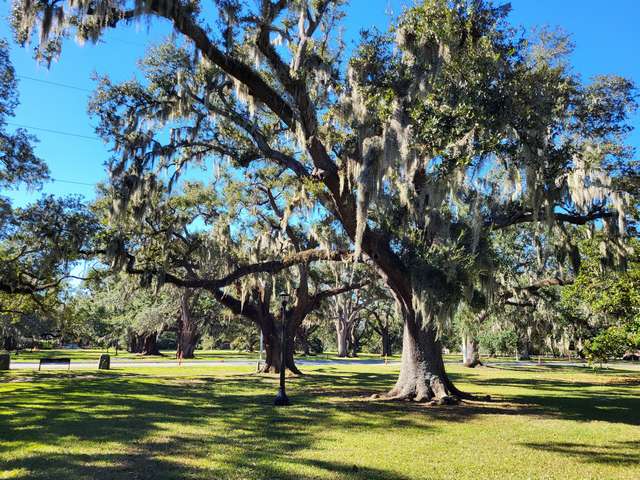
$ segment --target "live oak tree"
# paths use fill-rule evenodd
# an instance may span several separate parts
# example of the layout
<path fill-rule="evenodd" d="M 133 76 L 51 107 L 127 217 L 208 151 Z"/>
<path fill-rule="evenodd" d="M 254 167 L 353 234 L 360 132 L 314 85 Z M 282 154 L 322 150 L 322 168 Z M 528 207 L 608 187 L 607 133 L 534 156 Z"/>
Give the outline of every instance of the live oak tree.
<path fill-rule="evenodd" d="M 161 333 L 174 328 L 180 314 L 180 291 L 170 286 L 165 286 L 158 290 L 140 285 L 138 279 L 122 273 L 116 274 L 103 269 L 84 283 L 71 302 L 73 315 L 77 318 L 76 323 L 83 324 L 85 329 L 92 332 L 92 341 L 105 347 L 126 348 L 129 352 L 147 355 L 160 355 L 157 339 Z"/>
<path fill-rule="evenodd" d="M 119 189 L 127 179 L 114 176 L 110 187 L 99 202 L 110 230 L 105 236 L 107 245 L 103 252 L 115 267 L 122 266 L 127 273 L 138 275 L 146 285 L 172 284 L 181 288 L 183 301 L 178 327 L 179 352 L 191 356 L 198 334 L 187 295 L 198 298 L 203 290 L 232 313 L 252 321 L 263 333 L 266 355 L 263 371 L 279 371 L 281 319 L 278 294 L 282 289 L 291 292 L 292 298 L 286 313 L 288 346 L 286 360 L 287 369 L 300 374 L 294 362 L 293 349 L 295 334 L 307 315 L 319 306 L 324 299 L 358 286 L 349 284 L 328 286 L 312 264 L 319 261 L 339 261 L 349 253 L 320 247 L 321 234 L 300 221 L 299 208 L 295 200 L 296 193 L 287 188 L 287 181 L 277 177 L 266 183 L 258 176 L 242 182 L 223 171 L 210 186 L 188 181 L 181 183 L 181 191 L 177 192 L 157 179 L 155 188 L 142 197 L 122 195 Z M 114 94 L 110 91 L 101 93 L 100 98 Z M 109 102 L 100 102 L 104 109 Z M 295 198 L 284 201 L 290 194 Z"/>
<path fill-rule="evenodd" d="M 32 204 L 19 208 L 9 207 L 0 227 L 0 329 L 4 338 L 4 349 L 16 349 L 21 346 L 21 338 L 32 344 L 38 340 L 36 333 L 47 336 L 49 340 L 62 340 L 65 333 L 63 327 L 67 312 L 64 303 L 64 293 L 69 287 L 69 281 L 76 276 L 73 271 L 85 257 L 83 251 L 90 248 L 98 227 L 92 214 L 78 199 L 46 196 Z"/>
<path fill-rule="evenodd" d="M 386 288 L 379 282 L 374 283 L 365 290 L 365 294 L 367 298 L 365 312 L 363 312 L 367 315 L 369 327 L 380 336 L 380 352 L 381 356 L 386 357 L 393 354 L 394 347 L 400 339 L 402 334 L 402 327 L 395 303 L 386 290 Z"/>
<path fill-rule="evenodd" d="M 187 289 L 182 289 L 178 292 L 180 304 L 180 309 L 176 325 L 176 357 L 179 359 L 190 359 L 195 357 L 195 350 L 208 324 L 215 320 L 214 317 L 220 314 L 220 310 L 211 296 L 203 295 L 202 291 Z"/>
<path fill-rule="evenodd" d="M 481 364 L 479 353 L 479 338 L 482 332 L 487 336 L 489 331 L 497 328 L 501 331 L 512 330 L 517 333 L 517 348 L 520 358 L 529 358 L 535 342 L 539 346 L 559 333 L 567 326 L 559 300 L 559 287 L 571 283 L 580 270 L 581 256 L 575 245 L 585 232 L 583 227 L 573 228 L 564 248 L 571 253 L 562 255 L 552 243 L 557 240 L 527 224 L 522 224 L 507 231 L 503 230 L 492 233 L 493 277 L 493 295 L 486 296 L 477 291 L 457 308 L 454 324 L 462 342 L 463 365 L 472 368 Z"/>
<path fill-rule="evenodd" d="M 607 257 L 602 255 L 601 238 L 595 237 L 583 240 L 583 267 L 573 283 L 563 288 L 561 292 L 562 304 L 588 327 L 587 333 L 591 333 L 583 344 L 585 354 L 589 360 L 603 362 L 612 358 L 621 357 L 627 353 L 633 355 L 640 347 L 640 267 L 637 236 L 627 241 L 632 252 L 626 260 L 626 269 L 612 272 L 607 263 Z"/>
<path fill-rule="evenodd" d="M 334 296 L 327 301 L 325 311 L 334 324 L 336 336 L 337 353 L 339 357 L 356 356 L 358 351 L 360 335 L 365 325 L 366 320 L 364 311 L 367 306 L 367 301 L 365 294 L 366 286 Z M 371 276 L 372 272 L 368 272 L 359 265 L 352 265 L 336 264 L 331 266 L 330 275 L 334 280 L 337 287 L 350 281 L 365 284 L 363 277 Z"/>
<path fill-rule="evenodd" d="M 353 293 L 340 295 L 333 298 L 329 304 L 329 309 L 334 322 L 337 340 L 337 353 L 339 357 L 355 356 L 355 350 L 352 339 L 354 330 L 358 328 L 362 318 L 360 314 L 364 308 L 360 298 L 360 290 Z"/>
<path fill-rule="evenodd" d="M 604 223 L 609 239 L 623 231 L 625 196 L 611 188 L 611 178 L 628 152 L 623 143 L 626 115 L 633 103 L 631 82 L 618 77 L 599 77 L 585 86 L 566 65 L 567 41 L 561 37 L 546 35 L 537 43 L 522 38 L 505 22 L 509 6 L 495 7 L 484 1 L 427 0 L 407 10 L 394 22 L 392 34 L 367 33 L 350 60 L 335 35 L 342 15 L 340 0 L 263 0 L 250 5 L 233 0 L 216 0 L 210 12 L 195 1 L 145 1 L 101 0 L 74 2 L 15 0 L 12 19 L 18 39 L 25 43 L 40 26 L 38 54 L 45 59 L 57 55 L 65 36 L 73 34 L 81 40 L 97 40 L 104 30 L 143 17 L 169 20 L 184 41 L 188 54 L 176 65 L 177 81 L 171 79 L 171 95 L 160 100 L 143 94 L 131 98 L 130 115 L 112 119 L 118 124 L 117 153 L 128 173 L 131 188 L 144 196 L 150 162 L 161 157 L 185 164 L 210 153 L 231 160 L 240 173 L 274 166 L 288 171 L 331 215 L 353 242 L 357 254 L 369 259 L 393 293 L 404 321 L 402 365 L 398 381 L 388 397 L 447 402 L 463 395 L 446 376 L 437 329 L 462 301 L 479 284 L 491 295 L 492 266 L 486 253 L 492 231 L 530 222 L 551 237 L 565 238 L 567 224 Z M 170 118 L 180 121 L 169 141 L 160 144 L 148 125 L 165 124 Z M 608 242 L 611 252 L 622 254 L 616 242 Z"/>

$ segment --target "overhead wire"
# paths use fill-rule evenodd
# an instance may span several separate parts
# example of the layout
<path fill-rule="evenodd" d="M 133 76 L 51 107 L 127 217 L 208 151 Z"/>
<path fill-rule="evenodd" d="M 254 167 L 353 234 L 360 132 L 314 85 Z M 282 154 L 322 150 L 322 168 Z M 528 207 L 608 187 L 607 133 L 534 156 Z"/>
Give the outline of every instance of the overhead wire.
<path fill-rule="evenodd" d="M 38 127 L 28 125 L 12 122 L 6 122 L 6 124 L 21 128 L 32 130 L 40 131 L 62 135 L 80 138 L 97 141 L 101 141 L 99 137 L 85 135 L 53 129 Z"/>
<path fill-rule="evenodd" d="M 97 183 L 90 183 L 78 181 L 68 180 L 55 178 L 51 178 L 50 180 L 56 183 L 63 183 L 70 184 L 87 186 L 91 186 L 93 187 L 97 185 Z"/>
<path fill-rule="evenodd" d="M 91 93 L 93 90 L 64 83 L 47 80 L 20 74 L 21 75 L 16 75 L 18 78 L 36 82 L 54 86 L 71 89 L 86 92 Z"/>

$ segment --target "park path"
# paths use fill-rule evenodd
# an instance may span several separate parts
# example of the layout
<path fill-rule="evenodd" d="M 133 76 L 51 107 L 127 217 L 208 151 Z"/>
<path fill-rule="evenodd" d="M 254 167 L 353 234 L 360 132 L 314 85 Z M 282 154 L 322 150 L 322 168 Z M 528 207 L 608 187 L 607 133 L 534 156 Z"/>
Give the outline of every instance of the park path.
<path fill-rule="evenodd" d="M 201 360 L 185 361 L 181 364 L 177 361 L 120 361 L 111 359 L 111 368 L 135 368 L 184 367 L 244 366 L 256 365 L 257 360 Z M 373 359 L 343 360 L 333 359 L 335 360 L 297 360 L 296 363 L 302 366 L 343 365 L 385 365 L 384 360 Z M 534 361 L 513 361 L 507 362 L 493 361 L 486 361 L 485 365 L 489 367 L 532 367 L 541 365 Z M 541 364 L 547 367 L 589 367 L 585 362 L 546 361 Z M 17 361 L 11 361 L 11 370 L 38 370 L 39 363 L 32 361 L 23 362 Z M 71 369 L 78 370 L 96 369 L 98 361 L 71 361 Z M 640 364 L 625 363 L 621 364 L 614 363 L 603 365 L 607 368 L 626 370 L 635 370 L 640 371 Z M 67 370 L 66 366 L 47 366 L 42 369 Z M 388 362 L 389 365 L 399 365 L 399 361 Z M 444 361 L 448 364 L 456 364 L 461 362 L 455 361 Z"/>

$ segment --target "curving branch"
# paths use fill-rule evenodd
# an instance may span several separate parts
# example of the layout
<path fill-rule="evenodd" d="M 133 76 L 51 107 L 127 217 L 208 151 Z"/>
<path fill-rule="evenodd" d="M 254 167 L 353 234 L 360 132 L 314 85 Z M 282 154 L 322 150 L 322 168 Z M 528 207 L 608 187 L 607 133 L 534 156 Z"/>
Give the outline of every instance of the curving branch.
<path fill-rule="evenodd" d="M 203 288 L 212 291 L 223 288 L 250 274 L 265 273 L 274 274 L 298 264 L 306 264 L 310 262 L 323 260 L 334 261 L 341 261 L 348 260 L 352 253 L 339 251 L 331 252 L 319 248 L 315 248 L 290 254 L 280 259 L 239 266 L 232 272 L 220 278 L 182 278 L 168 272 L 162 272 L 135 267 L 135 256 L 129 253 L 125 253 L 128 259 L 126 266 L 126 272 L 134 275 L 157 274 L 163 273 L 165 282 L 184 288 Z"/>
<path fill-rule="evenodd" d="M 517 210 L 517 211 L 502 215 L 487 221 L 484 225 L 486 228 L 499 229 L 503 229 L 515 225 L 537 221 L 546 216 L 545 212 L 541 211 L 536 214 L 529 210 Z M 618 216 L 618 212 L 599 209 L 583 215 L 577 214 L 554 213 L 553 216 L 555 220 L 561 223 L 567 223 L 577 225 L 584 225 L 595 220 L 601 219 L 614 218 Z"/>

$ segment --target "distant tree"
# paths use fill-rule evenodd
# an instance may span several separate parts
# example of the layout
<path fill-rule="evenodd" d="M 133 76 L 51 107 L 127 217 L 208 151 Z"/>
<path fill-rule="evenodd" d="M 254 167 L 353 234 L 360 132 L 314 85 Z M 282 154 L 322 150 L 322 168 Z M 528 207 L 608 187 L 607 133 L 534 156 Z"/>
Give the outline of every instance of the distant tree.
<path fill-rule="evenodd" d="M 180 310 L 180 292 L 169 286 L 164 287 L 158 291 L 140 285 L 138 279 L 121 274 L 103 276 L 85 285 L 84 291 L 76 296 L 73 309 L 77 318 L 76 323 L 85 325 L 76 331 L 84 329 L 93 332 L 91 336 L 93 341 L 104 346 L 122 346 L 132 353 L 138 353 L 146 355 L 159 355 L 158 338 L 161 333 L 176 326 Z"/>
<path fill-rule="evenodd" d="M 624 325 L 620 326 L 611 326 L 601 331 L 595 336 L 585 342 L 584 349 L 584 354 L 590 363 L 598 362 L 602 363 L 610 360 L 623 358 L 626 353 L 631 351 L 634 356 L 640 348 L 640 319 L 637 319 Z"/>
<path fill-rule="evenodd" d="M 593 338 L 586 340 L 583 353 L 591 362 L 605 362 L 610 359 L 622 357 L 626 352 L 634 352 L 640 348 L 638 340 L 640 316 L 640 244 L 637 238 L 630 239 L 627 244 L 630 253 L 621 269 L 615 270 L 610 269 L 610 260 L 607 256 L 599 236 L 584 240 L 581 250 L 583 252 L 582 267 L 574 282 L 562 289 L 562 303 L 572 312 L 590 326 L 594 334 Z"/>
<path fill-rule="evenodd" d="M 218 322 L 223 314 L 223 306 L 204 290 L 180 289 L 180 310 L 176 326 L 177 358 L 182 359 L 187 358 L 194 358 L 196 348 L 206 331 L 208 326 L 213 323 Z"/>
<path fill-rule="evenodd" d="M 640 316 L 640 243 L 637 238 L 630 239 L 626 244 L 629 251 L 624 265 L 619 270 L 611 270 L 601 237 L 597 236 L 590 239 L 585 239 L 582 243 L 582 267 L 574 282 L 562 290 L 562 296 L 565 303 L 570 304 L 586 313 L 599 318 L 601 323 L 607 324 L 622 324 L 631 322 Z"/>
<path fill-rule="evenodd" d="M 326 311 L 335 326 L 337 350 L 338 357 L 356 356 L 359 345 L 358 341 L 364 327 L 363 323 L 365 319 L 364 310 L 366 306 L 366 300 L 363 294 L 363 289 L 361 288 L 332 296 L 326 303 Z M 351 265 L 343 266 L 338 265 L 331 269 L 337 286 L 348 282 L 350 278 L 360 278 L 365 275 L 364 271 Z"/>

